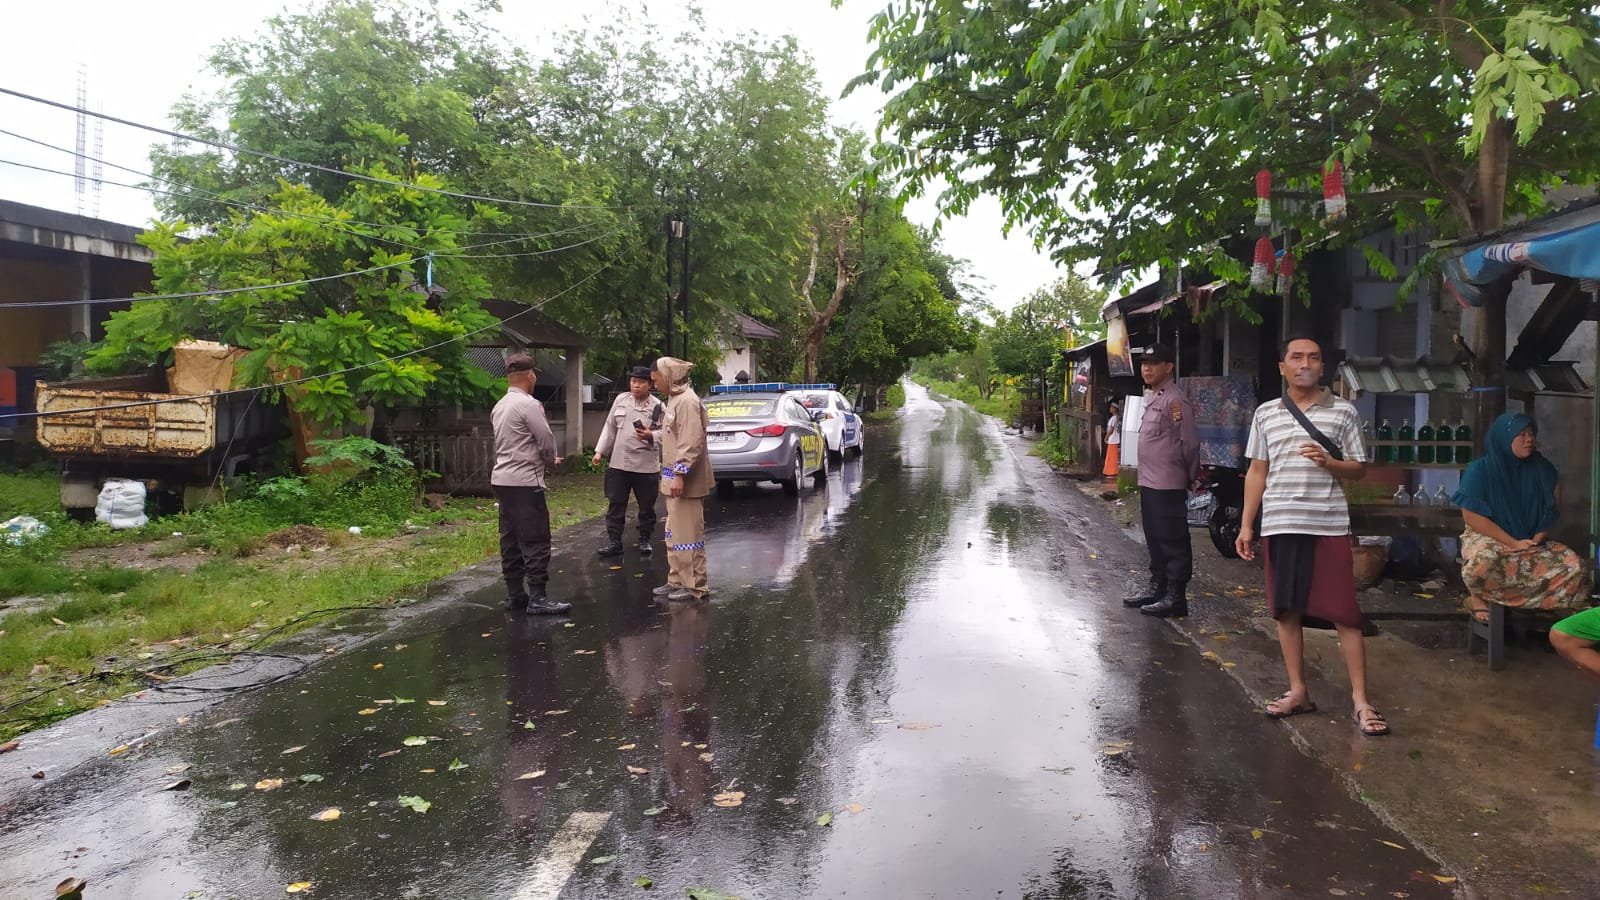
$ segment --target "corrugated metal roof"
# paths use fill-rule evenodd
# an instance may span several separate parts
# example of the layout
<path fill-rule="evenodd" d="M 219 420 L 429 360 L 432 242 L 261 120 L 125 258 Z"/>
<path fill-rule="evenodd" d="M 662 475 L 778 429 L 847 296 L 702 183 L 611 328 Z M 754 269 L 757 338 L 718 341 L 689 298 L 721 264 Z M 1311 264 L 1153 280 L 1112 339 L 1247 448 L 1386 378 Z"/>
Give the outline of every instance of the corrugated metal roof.
<path fill-rule="evenodd" d="M 1397 360 L 1390 358 L 1347 357 L 1338 367 L 1339 377 L 1350 390 L 1359 393 L 1467 393 L 1473 388 L 1470 374 L 1465 365 L 1448 362 L 1432 361 L 1425 357 L 1417 360 Z M 1590 389 L 1570 362 L 1551 362 L 1506 373 L 1507 387 L 1514 392 L 1530 393 L 1537 392 L 1582 393 Z"/>

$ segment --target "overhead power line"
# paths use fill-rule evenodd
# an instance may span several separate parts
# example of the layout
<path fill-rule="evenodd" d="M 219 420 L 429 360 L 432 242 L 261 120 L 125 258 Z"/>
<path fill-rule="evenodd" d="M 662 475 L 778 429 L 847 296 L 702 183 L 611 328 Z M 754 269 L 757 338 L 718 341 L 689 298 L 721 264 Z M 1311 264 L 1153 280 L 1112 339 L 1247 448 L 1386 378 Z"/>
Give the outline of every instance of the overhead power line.
<path fill-rule="evenodd" d="M 269 284 L 177 293 L 105 298 L 7 301 L 0 303 L 0 310 L 82 306 L 208 298 L 302 286 L 370 274 L 426 261 L 430 256 L 434 261 L 456 259 L 488 260 L 520 258 L 547 255 L 583 247 L 620 233 L 620 229 L 573 244 L 536 251 L 502 254 L 467 254 L 426 252 L 419 257 L 352 271 Z"/>
<path fill-rule="evenodd" d="M 201 137 L 129 120 L 0 86 L 0 94 L 142 130 L 180 141 L 202 144 L 231 152 L 270 160 L 286 165 L 299 167 L 351 179 L 485 203 L 551 209 L 616 210 L 628 207 L 612 205 L 565 204 L 494 197 L 427 187 L 407 182 L 381 178 L 290 158 L 218 140 Z"/>
<path fill-rule="evenodd" d="M 499 328 L 505 323 L 536 311 L 596 278 L 615 264 L 612 260 L 580 280 L 537 303 L 492 324 L 412 350 L 330 372 L 322 373 L 260 385 L 201 394 L 166 396 L 160 398 L 49 412 L 39 411 L 12 414 L 9 418 L 18 420 L 33 419 L 154 406 L 170 403 L 220 398 L 289 387 L 321 379 L 350 374 L 429 352 Z"/>

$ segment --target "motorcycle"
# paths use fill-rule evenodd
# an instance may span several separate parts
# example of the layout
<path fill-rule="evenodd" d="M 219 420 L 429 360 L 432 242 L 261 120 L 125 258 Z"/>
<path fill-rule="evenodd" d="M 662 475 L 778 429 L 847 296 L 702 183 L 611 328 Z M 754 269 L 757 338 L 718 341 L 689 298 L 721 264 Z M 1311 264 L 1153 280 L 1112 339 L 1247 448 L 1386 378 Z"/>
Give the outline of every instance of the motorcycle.
<path fill-rule="evenodd" d="M 1188 501 L 1188 519 L 1190 527 L 1206 527 L 1217 552 L 1226 558 L 1238 558 L 1236 543 L 1242 519 L 1244 492 L 1244 473 L 1239 469 L 1221 466 L 1202 466 L 1197 488 L 1191 492 Z"/>

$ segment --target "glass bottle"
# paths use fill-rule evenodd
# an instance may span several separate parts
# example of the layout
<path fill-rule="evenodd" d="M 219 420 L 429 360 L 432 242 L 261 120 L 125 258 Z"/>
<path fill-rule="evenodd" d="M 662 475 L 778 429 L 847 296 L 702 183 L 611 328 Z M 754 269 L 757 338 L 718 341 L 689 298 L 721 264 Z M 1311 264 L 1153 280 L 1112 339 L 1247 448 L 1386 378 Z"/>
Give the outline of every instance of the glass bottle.
<path fill-rule="evenodd" d="M 1404 484 L 1400 484 L 1391 499 L 1395 506 L 1410 506 L 1412 501 L 1412 497 Z"/>
<path fill-rule="evenodd" d="M 1425 421 L 1417 431 L 1417 463 L 1427 465 L 1435 462 L 1435 449 L 1434 445 L 1435 435 L 1434 429 L 1431 423 Z"/>
<path fill-rule="evenodd" d="M 1426 490 L 1425 486 L 1419 484 L 1413 496 L 1412 505 L 1418 507 L 1428 507 L 1433 505 L 1431 500 Z"/>
<path fill-rule="evenodd" d="M 1436 443 L 1440 444 L 1435 455 L 1435 463 L 1450 465 L 1454 460 L 1454 448 L 1448 445 L 1453 439 L 1453 432 L 1448 423 L 1441 422 L 1435 433 Z"/>
<path fill-rule="evenodd" d="M 1397 448 L 1397 461 L 1402 464 L 1411 464 L 1415 462 L 1415 442 L 1416 438 L 1415 431 L 1410 423 L 1409 418 L 1404 418 L 1396 434 Z"/>
<path fill-rule="evenodd" d="M 1389 422 L 1385 417 L 1377 430 L 1377 441 L 1381 444 L 1377 449 L 1377 460 L 1381 463 L 1392 463 L 1394 459 L 1394 448 L 1390 444 L 1394 439 L 1394 432 Z"/>
<path fill-rule="evenodd" d="M 1449 508 L 1453 506 L 1451 499 L 1450 492 L 1441 484 L 1438 488 L 1433 497 L 1433 506 L 1440 508 Z"/>
<path fill-rule="evenodd" d="M 1463 422 L 1458 422 L 1453 436 L 1456 442 L 1468 442 L 1468 445 L 1460 445 L 1455 448 L 1455 463 L 1459 465 L 1470 463 L 1473 457 L 1473 450 L 1469 443 L 1473 440 L 1472 430 Z"/>

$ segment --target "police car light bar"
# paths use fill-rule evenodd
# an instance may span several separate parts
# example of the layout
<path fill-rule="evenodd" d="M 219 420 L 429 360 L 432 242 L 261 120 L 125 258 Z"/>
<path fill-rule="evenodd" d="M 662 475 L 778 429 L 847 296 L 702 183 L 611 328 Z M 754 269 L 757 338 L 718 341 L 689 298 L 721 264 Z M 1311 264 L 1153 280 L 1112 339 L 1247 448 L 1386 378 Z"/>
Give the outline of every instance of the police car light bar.
<path fill-rule="evenodd" d="M 712 386 L 710 390 L 711 394 L 764 393 L 780 393 L 790 391 L 813 390 L 835 390 L 835 384 L 798 384 L 774 382 L 775 383 L 721 384 Z"/>

